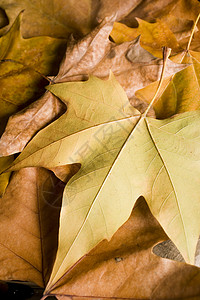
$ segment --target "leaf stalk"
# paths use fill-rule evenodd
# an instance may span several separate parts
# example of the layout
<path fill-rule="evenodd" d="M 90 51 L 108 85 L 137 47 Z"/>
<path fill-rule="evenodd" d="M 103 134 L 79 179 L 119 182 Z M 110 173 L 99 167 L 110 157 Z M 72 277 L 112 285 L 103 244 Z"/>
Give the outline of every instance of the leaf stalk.
<path fill-rule="evenodd" d="M 165 69 L 166 71 L 167 60 L 169 57 L 171 53 L 171 48 L 163 47 L 163 65 L 161 75 L 156 92 L 153 98 L 147 108 L 145 112 L 143 113 L 143 117 L 146 117 L 150 109 L 153 105 L 157 99 L 159 93 L 164 79 Z"/>

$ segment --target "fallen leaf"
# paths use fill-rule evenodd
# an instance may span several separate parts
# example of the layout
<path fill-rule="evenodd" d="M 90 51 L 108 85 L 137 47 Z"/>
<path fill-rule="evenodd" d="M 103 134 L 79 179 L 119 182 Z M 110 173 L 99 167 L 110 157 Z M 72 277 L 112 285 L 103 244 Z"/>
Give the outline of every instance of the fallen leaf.
<path fill-rule="evenodd" d="M 15 114 L 10 117 L 5 130 L 0 140 L 0 156 L 5 156 L 13 154 L 22 151 L 30 139 L 41 129 L 45 126 L 63 113 L 65 109 L 63 104 L 54 96 L 50 93 L 46 92 L 42 97 L 33 103 L 23 110 Z"/>
<path fill-rule="evenodd" d="M 59 0 L 47 0 L 43 1 L 39 0 L 0 0 L 0 7 L 3 8 L 8 16 L 10 23 L 12 23 L 20 12 L 24 10 L 23 20 L 22 25 L 22 33 L 23 37 L 28 38 L 35 36 L 50 36 L 58 38 L 67 38 L 69 34 L 73 32 L 83 34 L 87 34 L 91 29 L 93 25 L 96 15 L 96 11 L 99 6 L 99 1 L 85 0 L 79 1 L 69 0 L 71 1 Z"/>
<path fill-rule="evenodd" d="M 40 286 L 45 286 L 49 278 L 56 253 L 57 247 L 58 223 L 62 196 L 62 192 L 64 187 L 62 183 L 50 171 L 40 168 L 26 168 L 14 174 L 4 196 L 1 200 L 0 211 L 0 230 L 1 234 L 0 239 L 0 279 L 7 280 L 15 280 L 30 281 L 34 282 Z"/>
<path fill-rule="evenodd" d="M 200 269 L 183 263 L 172 261 L 158 257 L 152 253 L 153 246 L 162 240 L 166 240 L 167 237 L 159 224 L 152 215 L 144 199 L 141 197 L 137 202 L 128 220 L 114 235 L 110 241 L 104 240 L 95 248 L 87 254 L 69 270 L 64 275 L 56 285 L 49 291 L 44 292 L 43 300 L 48 295 L 55 295 L 57 299 L 111 299 L 187 299 L 190 297 L 195 297 L 199 298 L 200 288 Z"/>
<path fill-rule="evenodd" d="M 154 0 L 153 2 L 150 0 L 142 0 L 139 4 L 134 10 L 121 21 L 128 26 L 133 27 L 137 27 L 137 22 L 135 18 L 139 17 L 139 18 L 144 20 L 148 22 L 154 22 L 158 19 L 170 19 L 173 15 L 178 19 L 187 20 L 191 20 L 195 21 L 197 16 L 200 9 L 200 4 L 195 0 L 170 0 L 164 1 Z"/>
<path fill-rule="evenodd" d="M 103 81 L 94 77 L 85 82 L 57 84 L 49 86 L 49 90 L 59 97 L 64 101 L 66 96 L 68 104 L 68 112 L 59 119 L 38 133 L 35 138 L 31 141 L 9 170 L 15 170 L 29 166 L 41 166 L 49 168 L 77 163 L 81 164 L 81 170 L 70 180 L 65 189 L 61 214 L 59 238 L 59 247 L 55 264 L 50 279 L 49 286 L 55 284 L 71 266 L 103 239 L 109 239 L 114 233 L 128 218 L 135 202 L 140 195 L 144 196 L 152 212 L 181 253 L 187 262 L 194 263 L 194 255 L 199 233 L 199 187 L 197 180 L 199 173 L 199 131 L 199 111 L 182 114 L 171 119 L 163 120 L 156 120 L 143 116 L 139 117 L 137 112 L 133 111 L 138 116 L 131 116 L 132 109 L 124 92 L 112 75 L 108 81 Z M 187 200 L 193 198 L 193 205 Z"/>
<path fill-rule="evenodd" d="M 26 40 L 21 37 L 20 30 L 20 24 L 21 14 L 16 20 L 7 34 L 0 38 L 0 59 L 2 60 L 9 59 L 18 61 L 19 63 L 11 61 L 0 62 L 0 83 L 1 87 L 0 96 L 0 103 L 1 107 L 0 116 L 0 135 L 1 135 L 5 127 L 8 117 L 19 110 L 25 103 L 32 100 L 40 94 L 46 82 L 37 71 L 43 74 L 49 74 L 52 70 L 53 65 L 59 61 L 57 56 L 59 49 L 66 43 L 62 40 L 45 37 L 26 39 Z M 0 195 L 2 195 L 8 182 L 9 176 L 7 175 L 0 175 Z M 2 170 L 1 165 L 5 166 L 6 162 L 8 167 L 11 161 L 11 157 L 6 159 L 0 159 L 0 173 Z"/>
<path fill-rule="evenodd" d="M 98 12 L 97 17 L 98 18 L 102 20 L 107 17 L 109 17 L 115 15 L 115 21 L 120 20 L 126 16 L 142 2 L 141 0 L 112 0 L 112 2 L 108 2 L 107 0 L 101 0 L 100 3 L 100 7 Z"/>
<path fill-rule="evenodd" d="M 59 63 L 58 53 L 61 46 L 62 48 L 65 42 L 63 40 L 55 39 L 48 37 L 41 37 L 26 39 L 22 39 L 20 32 L 20 24 L 21 14 L 16 20 L 8 33 L 4 36 L 0 38 L 0 59 L 3 60 L 8 59 L 17 61 L 18 63 L 11 61 L 0 62 L 0 82 L 1 86 L 0 101 L 2 109 L 0 115 L 1 118 L 5 117 L 6 119 L 28 101 L 36 98 L 41 93 L 46 82 L 38 72 L 44 75 L 50 74 L 55 63 Z"/>
<path fill-rule="evenodd" d="M 55 83 L 62 82 L 84 80 L 88 78 L 88 74 L 92 74 L 100 78 L 107 79 L 111 69 L 117 79 L 124 89 L 129 98 L 133 97 L 136 91 L 160 78 L 162 67 L 162 60 L 156 58 L 140 46 L 140 42 L 138 38 L 136 40 L 117 45 L 109 41 L 108 37 L 112 27 L 112 23 L 108 23 L 99 25 L 93 32 L 78 43 L 68 48 L 62 63 L 58 74 L 54 80 Z M 179 71 L 188 66 L 183 64 L 176 64 L 170 61 L 168 62 L 165 76 L 167 77 Z"/>
<path fill-rule="evenodd" d="M 194 21 L 195 21 L 200 10 L 200 6 L 197 0 L 179 0 L 171 1 L 169 0 L 164 2 L 155 0 L 153 2 L 148 0 L 144 0 L 141 4 L 120 22 L 124 23 L 130 27 L 138 27 L 137 18 L 143 19 L 145 21 L 152 23 L 154 23 L 159 20 L 165 23 L 173 33 L 182 48 L 185 48 L 185 43 L 188 42 L 183 39 L 190 36 L 190 31 L 192 27 Z"/>
<path fill-rule="evenodd" d="M 179 63 L 189 64 L 191 65 L 177 74 L 173 74 L 173 78 L 165 80 L 162 87 L 162 91 L 154 105 L 154 108 L 157 118 L 163 119 L 178 113 L 199 109 L 199 101 L 200 93 L 199 80 L 198 80 L 200 72 L 200 55 L 198 51 L 184 50 L 177 49 L 175 50 L 180 52 L 179 53 L 169 58 L 174 62 Z M 162 40 L 162 27 L 158 26 L 157 23 L 152 24 L 142 21 L 140 22 L 145 26 L 141 32 L 146 40 L 143 46 L 147 43 L 151 41 L 149 50 L 153 53 L 150 48 L 155 49 L 159 49 L 164 42 Z M 111 35 L 114 40 L 119 42 L 122 41 L 129 41 L 134 38 L 134 34 L 140 27 L 137 29 L 133 29 L 119 23 L 115 23 L 114 29 Z M 141 89 L 138 89 L 133 97 L 132 101 L 136 102 L 139 101 L 143 101 L 149 104 L 153 97 L 158 86 L 158 82 L 154 82 L 149 85 Z M 160 30 L 160 34 L 158 34 L 159 40 L 161 42 L 160 46 L 153 45 L 153 40 L 156 42 L 155 34 L 154 27 Z M 165 42 L 170 41 L 170 40 L 166 34 L 164 37 Z M 146 28 L 147 32 L 145 37 L 145 29 Z M 150 40 L 151 35 L 154 39 Z M 176 43 L 174 43 L 175 47 L 176 48 Z M 141 38 L 141 44 L 142 42 L 142 36 Z M 171 46 L 173 47 L 173 42 Z M 133 31 L 133 35 L 131 35 Z"/>
<path fill-rule="evenodd" d="M 172 14 L 170 14 L 161 18 L 160 20 L 166 24 L 173 33 L 180 46 L 184 49 L 185 47 L 183 40 L 187 38 L 187 41 L 191 33 L 191 31 L 194 22 L 191 20 L 190 20 L 179 18 Z"/>
<path fill-rule="evenodd" d="M 166 46 L 173 49 L 173 51 L 177 52 L 181 49 L 178 43 L 176 38 L 173 33 L 165 23 L 158 19 L 156 23 L 149 23 L 143 20 L 136 18 L 139 24 L 138 28 L 130 28 L 123 24 L 115 22 L 113 28 L 112 32 L 110 34 L 111 38 L 117 43 L 121 43 L 134 40 L 137 36 L 141 35 L 140 43 L 142 47 L 155 56 L 162 58 L 162 47 Z"/>
<path fill-rule="evenodd" d="M 172 9 L 170 12 L 170 13 L 179 18 L 191 20 L 195 21 L 200 11 L 200 5 L 199 1 L 193 0 L 178 0 L 176 4 Z"/>
<path fill-rule="evenodd" d="M 172 80 L 168 82 L 166 81 L 163 87 L 163 92 L 156 102 L 154 108 L 157 118 L 163 119 L 172 116 L 172 115 L 182 113 L 188 111 L 198 110 L 200 107 L 199 103 L 200 91 L 200 52 L 193 51 L 189 50 L 190 51 L 182 51 L 182 52 L 171 58 L 173 61 L 192 64 L 189 67 L 174 75 Z M 145 101 L 149 103 L 157 88 L 158 83 L 154 83 L 134 93 L 137 99 Z"/>

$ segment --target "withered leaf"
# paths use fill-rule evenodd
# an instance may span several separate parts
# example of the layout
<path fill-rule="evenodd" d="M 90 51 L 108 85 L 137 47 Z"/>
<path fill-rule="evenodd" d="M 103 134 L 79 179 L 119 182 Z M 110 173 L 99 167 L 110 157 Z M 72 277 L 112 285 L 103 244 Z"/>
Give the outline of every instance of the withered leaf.
<path fill-rule="evenodd" d="M 22 105 L 32 100 L 39 95 L 40 95 L 46 82 L 36 71 L 40 72 L 45 75 L 51 73 L 53 65 L 59 61 L 57 55 L 60 50 L 59 50 L 65 43 L 65 41 L 48 37 L 42 37 L 26 39 L 23 39 L 20 32 L 21 14 L 15 21 L 7 34 L 0 38 L 0 60 L 4 60 L 9 59 L 18 61 L 16 62 L 10 61 L 0 62 L 0 83 L 1 87 L 0 96 L 0 104 L 1 108 L 0 113 L 0 135 L 1 135 L 5 127 L 8 117 L 20 109 Z M 0 193 L 2 196 L 8 181 L 8 174 L 5 176 L 0 175 Z M 7 163 L 8 167 L 12 158 L 1 159 L 0 165 Z"/>
<path fill-rule="evenodd" d="M 198 215 L 199 207 L 199 186 L 196 182 L 199 175 L 199 143 L 199 112 L 192 112 L 161 121 L 141 116 L 130 106 L 126 95 L 112 74 L 109 80 L 105 81 L 92 77 L 87 82 L 62 83 L 49 86 L 50 90 L 69 105 L 66 114 L 42 131 L 33 139 L 14 163 L 10 170 L 16 170 L 23 167 L 32 166 L 42 166 L 50 169 L 61 166 L 77 163 L 81 164 L 81 169 L 69 182 L 64 192 L 60 231 L 60 242 L 56 259 L 49 285 L 54 285 L 72 265 L 104 238 L 109 239 L 116 230 L 127 220 L 134 203 L 140 195 L 144 196 L 151 210 L 184 257 L 187 262 L 194 263 L 195 249 L 199 234 L 199 219 Z M 191 196 L 193 200 L 193 207 L 188 200 Z M 188 223 L 188 214 L 193 216 Z M 97 224 L 102 226 L 97 228 Z"/>
<path fill-rule="evenodd" d="M 164 80 L 162 87 L 162 91 L 159 95 L 157 100 L 154 105 L 154 109 L 157 117 L 163 119 L 171 116 L 177 113 L 182 113 L 188 111 L 199 109 L 199 85 L 200 63 L 200 56 L 198 51 L 184 50 L 176 48 L 176 43 L 174 43 L 175 50 L 180 52 L 170 58 L 173 62 L 180 63 L 190 64 L 189 67 L 174 75 L 173 78 Z M 149 42 L 151 52 L 157 51 L 157 40 L 162 43 L 170 43 L 170 39 L 167 34 L 163 36 L 163 28 L 159 28 L 157 23 L 151 24 L 140 20 L 140 25 L 143 24 L 144 29 L 142 33 L 145 48 Z M 135 29 L 129 28 L 117 22 L 111 35 L 116 41 L 128 41 L 134 38 L 135 30 L 137 32 L 141 27 Z M 136 91 L 133 101 L 144 101 L 149 103 L 153 97 L 158 86 L 158 82 L 154 82 L 140 90 Z M 157 30 L 154 32 L 154 26 L 158 26 Z M 157 38 L 152 39 L 156 34 Z M 154 39 L 155 44 L 151 43 Z M 187 45 L 189 40 L 187 39 Z"/>
<path fill-rule="evenodd" d="M 172 80 L 168 82 L 165 82 L 165 87 L 163 84 L 163 91 L 162 95 L 158 98 L 154 106 L 154 109 L 158 118 L 166 118 L 171 116 L 175 114 L 196 110 L 200 108 L 199 100 L 200 94 L 200 52 L 194 51 L 189 50 L 189 51 L 185 50 L 170 58 L 176 62 L 188 63 L 191 64 L 189 67 L 174 75 Z M 138 99 L 145 101 L 150 102 L 152 95 L 154 95 L 158 83 L 154 83 L 142 89 L 137 91 L 135 95 Z"/>
<path fill-rule="evenodd" d="M 188 299 L 191 297 L 199 296 L 200 290 L 200 269 L 183 263 L 172 261 L 158 257 L 152 253 L 153 246 L 163 240 L 168 238 L 156 220 L 152 215 L 144 199 L 141 197 L 136 203 L 131 215 L 126 223 L 117 231 L 109 242 L 105 240 L 87 254 L 70 269 L 51 290 L 44 292 L 44 298 L 48 295 L 54 295 L 60 300 L 75 299 L 108 299 Z"/>
<path fill-rule="evenodd" d="M 72 81 L 85 80 L 90 73 L 100 78 L 108 78 L 110 70 L 112 71 L 121 85 L 124 89 L 128 97 L 130 98 L 134 96 L 137 90 L 159 79 L 160 77 L 162 66 L 162 59 L 157 59 L 140 46 L 139 38 L 134 41 L 124 43 L 120 45 L 117 45 L 109 41 L 108 37 L 112 27 L 112 23 L 105 23 L 107 24 L 102 24 L 98 27 L 88 36 L 87 36 L 77 44 L 69 48 L 62 63 L 58 74 L 54 80 L 54 83 Z M 169 76 L 185 68 L 188 65 L 175 64 L 169 60 L 166 71 L 165 76 Z"/>
<path fill-rule="evenodd" d="M 20 32 L 20 26 L 21 14 L 16 20 L 7 34 L 0 38 L 0 59 L 4 60 L 7 59 L 18 61 L 17 62 L 9 61 L 1 62 L 0 67 L 0 82 L 1 86 L 0 99 L 1 107 L 0 118 L 6 118 L 13 113 L 19 110 L 20 106 L 33 99 L 42 92 L 41 88 L 45 85 L 46 81 L 35 71 L 37 71 L 44 75 L 51 74 L 54 64 L 59 62 L 58 54 L 60 47 L 64 45 L 65 41 L 48 37 L 42 37 L 23 39 Z M 12 85 L 14 81 L 16 85 Z"/>
<path fill-rule="evenodd" d="M 133 11 L 122 20 L 122 22 L 131 27 L 137 27 L 137 22 L 135 18 L 139 18 L 144 20 L 148 22 L 155 22 L 158 18 L 166 21 L 168 17 L 174 16 L 180 20 L 182 19 L 193 20 L 193 22 L 196 18 L 200 9 L 199 1 L 193 0 L 165 0 L 167 1 L 154 0 L 153 2 L 150 0 L 142 0 L 139 4 Z"/>
<path fill-rule="evenodd" d="M 173 51 L 177 52 L 183 49 L 179 45 L 175 36 L 173 33 L 165 23 L 159 20 L 154 23 L 149 23 L 141 19 L 136 18 L 139 24 L 138 28 L 130 28 L 123 24 L 116 22 L 114 24 L 113 29 L 110 35 L 115 42 L 120 44 L 121 43 L 134 40 L 137 36 L 141 35 L 140 43 L 142 47 L 157 57 L 162 57 L 162 47 L 166 46 L 167 47 L 172 48 Z"/>
<path fill-rule="evenodd" d="M 63 112 L 65 111 L 65 106 L 55 96 L 48 92 L 46 92 L 41 98 L 31 104 L 23 110 L 15 114 L 10 117 L 5 130 L 0 140 L 0 156 L 5 156 L 13 154 L 22 151 L 27 143 L 35 134 L 38 131 L 52 121 L 57 117 Z"/>
<path fill-rule="evenodd" d="M 94 20 L 96 16 L 96 11 L 99 6 L 99 1 L 85 0 L 81 0 L 76 1 L 72 0 L 68 1 L 62 0 L 28 0 L 0 0 L 0 5 L 6 12 L 11 24 L 19 13 L 24 9 L 24 13 L 22 27 L 22 32 L 23 36 L 27 38 L 35 36 L 50 36 L 60 38 L 67 38 L 69 34 L 73 32 L 77 32 L 81 34 L 85 34 L 89 32 L 93 25 Z"/>
<path fill-rule="evenodd" d="M 56 254 L 57 246 L 58 225 L 62 194 L 64 186 L 50 171 L 40 168 L 25 168 L 14 174 L 4 196 L 1 200 L 0 211 L 0 250 L 0 279 L 5 280 L 13 280 L 32 281 L 39 285 L 44 287 L 48 281 L 51 271 L 53 262 Z"/>

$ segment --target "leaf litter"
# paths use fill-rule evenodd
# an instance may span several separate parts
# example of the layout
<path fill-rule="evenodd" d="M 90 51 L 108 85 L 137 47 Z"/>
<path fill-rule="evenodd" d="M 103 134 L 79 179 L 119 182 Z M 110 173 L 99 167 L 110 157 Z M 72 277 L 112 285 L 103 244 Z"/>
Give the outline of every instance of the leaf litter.
<path fill-rule="evenodd" d="M 188 81 L 186 75 L 188 69 L 194 66 L 194 57 L 199 56 L 190 51 L 192 59 L 177 61 L 180 54 L 170 57 L 174 62 L 164 59 L 165 75 L 171 76 L 166 79 L 162 71 L 162 60 L 157 58 L 159 47 L 152 48 L 154 56 L 143 48 L 142 37 L 117 45 L 108 38 L 115 20 L 131 20 L 126 15 L 132 11 L 142 11 L 137 17 L 147 15 L 149 2 L 126 2 L 120 12 L 120 1 L 116 1 L 117 16 L 111 17 L 111 10 L 102 0 L 99 11 L 95 8 L 103 22 L 88 35 L 77 42 L 73 37 L 68 44 L 67 51 L 57 76 L 50 79 L 55 82 L 47 87 L 49 92 L 26 109 L 11 117 L 6 130 L 1 140 L 2 154 L 6 155 L 22 151 L 8 170 L 21 170 L 15 172 L 2 199 L 2 216 L 7 216 L 11 223 L 4 223 L 7 218 L 2 218 L 2 259 L 3 264 L 1 280 L 18 279 L 36 282 L 45 288 L 43 300 L 49 295 L 55 295 L 57 299 L 102 298 L 132 299 L 137 298 L 156 299 L 199 298 L 199 268 L 183 263 L 161 258 L 152 253 L 152 247 L 170 237 L 180 251 L 187 262 L 194 263 L 196 246 L 199 234 L 198 178 L 199 174 L 199 112 L 196 106 L 191 113 L 190 100 L 185 105 L 184 111 L 168 119 L 156 120 L 154 110 L 159 116 L 155 105 L 163 98 L 163 91 L 179 76 Z M 51 171 L 62 180 L 66 182 L 59 216 L 60 207 L 55 214 L 55 221 L 50 222 L 55 231 L 50 230 L 46 237 L 53 242 L 50 251 L 47 240 L 41 235 L 49 216 L 48 207 L 45 206 L 46 215 L 39 212 L 39 220 L 30 214 L 27 229 L 23 222 L 29 217 L 27 210 L 14 212 L 13 186 L 17 186 L 22 208 L 26 197 L 33 207 L 40 197 L 44 198 L 43 178 L 48 175 L 53 181 L 60 182 Z M 160 13 L 162 22 L 166 22 L 172 32 L 178 40 L 171 45 L 174 52 L 181 51 L 177 43 L 183 44 L 182 39 L 188 38 L 188 26 L 196 19 L 198 6 L 191 0 L 192 11 L 184 19 L 183 12 L 187 6 L 185 1 L 168 1 L 168 5 L 162 11 L 157 2 L 154 13 Z M 26 228 L 33 238 L 27 238 L 28 242 L 46 251 L 35 251 L 35 255 L 27 257 L 30 252 L 19 245 L 19 236 L 22 240 Z M 16 233 L 14 242 L 8 239 L 11 224 L 16 224 Z M 150 95 L 137 98 L 139 89 L 144 87 L 150 90 Z M 55 185 L 49 187 L 55 200 Z M 39 130 L 57 117 L 56 121 L 41 130 Z M 161 77 L 159 88 L 153 83 Z M 142 233 L 145 220 L 148 230 Z M 60 117 L 63 112 L 63 104 L 68 110 Z M 23 151 L 25 144 L 36 134 Z M 26 271 L 20 272 L 20 265 Z M 198 30 L 194 24 L 194 34 Z M 63 184 L 59 188 L 62 195 Z M 13 69 L 17 67 L 13 60 Z M 38 110 L 38 119 L 34 117 Z M 41 169 L 37 167 L 44 167 L 50 170 Z M 109 75 L 110 68 L 114 74 Z M 12 0 L 9 4 L 12 11 Z M 180 3 L 180 10 L 176 7 Z"/>

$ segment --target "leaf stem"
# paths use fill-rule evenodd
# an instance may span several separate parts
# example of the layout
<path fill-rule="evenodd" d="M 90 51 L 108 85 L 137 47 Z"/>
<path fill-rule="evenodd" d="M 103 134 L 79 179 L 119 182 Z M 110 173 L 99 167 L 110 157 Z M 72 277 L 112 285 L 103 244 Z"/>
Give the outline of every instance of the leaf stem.
<path fill-rule="evenodd" d="M 171 53 L 171 48 L 163 47 L 163 64 L 161 76 L 160 78 L 156 92 L 153 98 L 148 106 L 146 110 L 143 114 L 144 117 L 146 117 L 148 112 L 149 112 L 150 109 L 153 105 L 156 100 L 159 93 L 164 79 L 164 75 L 167 63 L 167 59 L 168 59 Z"/>
<path fill-rule="evenodd" d="M 2 59 L 1 61 L 0 59 L 0 63 L 5 62 L 11 62 L 22 65 L 23 66 L 26 68 L 28 68 L 32 70 L 38 74 L 50 83 L 54 83 L 55 82 L 48 77 L 44 75 L 38 71 L 34 69 L 34 68 L 23 63 L 12 59 Z"/>
<path fill-rule="evenodd" d="M 192 30 L 189 41 L 188 40 L 188 44 L 186 50 L 187 51 L 189 51 L 190 46 L 192 41 L 193 35 L 194 37 L 195 29 L 196 27 L 200 17 L 200 12 L 199 15 L 198 15 L 196 20 L 192 28 Z"/>

